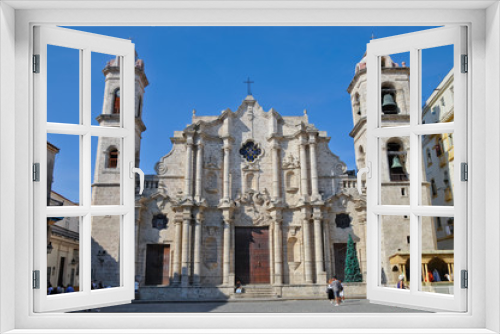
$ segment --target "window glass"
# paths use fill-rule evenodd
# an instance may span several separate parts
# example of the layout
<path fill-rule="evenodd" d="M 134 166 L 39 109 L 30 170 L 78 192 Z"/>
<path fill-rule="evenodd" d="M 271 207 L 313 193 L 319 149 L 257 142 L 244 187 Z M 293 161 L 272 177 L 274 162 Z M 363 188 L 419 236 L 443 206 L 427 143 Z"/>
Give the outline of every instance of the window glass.
<path fill-rule="evenodd" d="M 47 122 L 79 124 L 80 122 L 80 50 L 52 45 L 47 45 Z"/>

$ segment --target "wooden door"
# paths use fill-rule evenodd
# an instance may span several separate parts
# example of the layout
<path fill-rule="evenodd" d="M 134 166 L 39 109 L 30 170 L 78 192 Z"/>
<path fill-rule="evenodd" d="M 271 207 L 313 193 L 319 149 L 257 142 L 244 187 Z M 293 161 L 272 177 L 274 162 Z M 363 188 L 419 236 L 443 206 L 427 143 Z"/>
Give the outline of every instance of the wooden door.
<path fill-rule="evenodd" d="M 169 275 L 170 253 L 170 245 L 156 244 L 147 244 L 146 263 L 146 285 L 169 285 Z"/>
<path fill-rule="evenodd" d="M 345 262 L 347 249 L 347 243 L 334 243 L 334 248 L 335 270 L 335 275 L 339 280 L 344 281 Z"/>
<path fill-rule="evenodd" d="M 264 284 L 265 283 L 270 283 L 270 260 L 269 237 L 269 228 L 252 228 L 252 241 L 250 244 L 250 266 L 251 282 Z"/>
<path fill-rule="evenodd" d="M 242 227 L 237 227 L 235 230 L 235 271 L 236 281 L 240 280 L 242 284 L 261 284 L 270 283 L 269 238 L 269 231 L 267 227 L 252 228 Z"/>

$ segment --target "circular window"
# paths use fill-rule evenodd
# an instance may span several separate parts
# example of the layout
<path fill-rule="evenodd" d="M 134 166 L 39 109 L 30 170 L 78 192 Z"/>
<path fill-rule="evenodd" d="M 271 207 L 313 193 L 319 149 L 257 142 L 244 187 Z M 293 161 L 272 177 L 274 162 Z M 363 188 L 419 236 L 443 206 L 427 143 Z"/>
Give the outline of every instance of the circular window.
<path fill-rule="evenodd" d="M 258 144 L 256 144 L 252 141 L 248 141 L 241 147 L 240 151 L 240 155 L 244 158 L 249 162 L 253 162 L 261 155 L 262 151 L 258 146 Z"/>

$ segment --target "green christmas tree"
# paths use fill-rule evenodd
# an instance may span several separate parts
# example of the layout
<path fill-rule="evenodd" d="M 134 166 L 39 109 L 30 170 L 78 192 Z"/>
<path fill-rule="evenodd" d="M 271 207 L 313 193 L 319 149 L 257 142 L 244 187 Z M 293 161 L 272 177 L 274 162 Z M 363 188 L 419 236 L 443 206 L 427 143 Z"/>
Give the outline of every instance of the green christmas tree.
<path fill-rule="evenodd" d="M 362 282 L 362 276 L 360 272 L 359 263 L 352 238 L 350 234 L 349 234 L 345 264 L 346 264 L 345 269 L 345 275 L 344 282 Z"/>

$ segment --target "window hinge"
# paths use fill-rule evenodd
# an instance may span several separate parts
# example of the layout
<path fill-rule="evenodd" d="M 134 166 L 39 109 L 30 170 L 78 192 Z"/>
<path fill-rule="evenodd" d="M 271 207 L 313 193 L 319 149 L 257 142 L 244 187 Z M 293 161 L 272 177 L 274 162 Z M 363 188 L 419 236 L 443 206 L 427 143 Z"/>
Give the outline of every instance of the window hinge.
<path fill-rule="evenodd" d="M 40 73 L 40 55 L 36 54 L 34 54 L 33 57 L 33 73 Z"/>
<path fill-rule="evenodd" d="M 34 163 L 33 166 L 33 171 L 32 169 L 33 175 L 33 181 L 38 182 L 40 181 L 40 163 Z"/>
<path fill-rule="evenodd" d="M 461 163 L 461 181 L 468 181 L 468 164 L 466 163 Z"/>
<path fill-rule="evenodd" d="M 33 273 L 33 289 L 40 289 L 40 271 L 38 270 L 34 270 Z"/>
<path fill-rule="evenodd" d="M 461 57 L 461 73 L 468 73 L 468 56 L 464 54 L 462 54 Z"/>
<path fill-rule="evenodd" d="M 468 287 L 468 271 L 466 270 L 461 270 L 461 288 L 463 289 L 467 289 Z"/>

